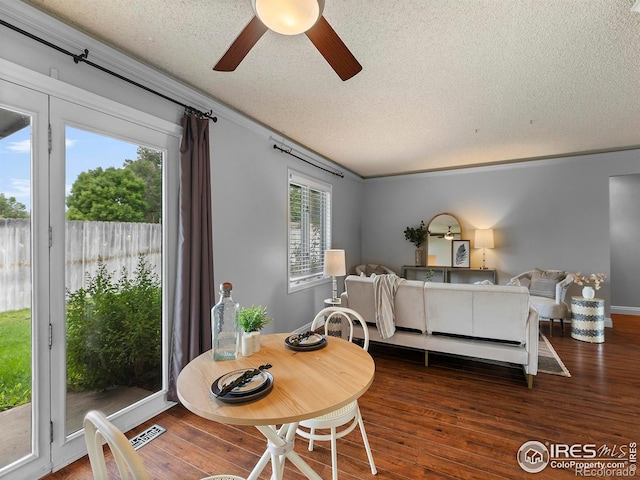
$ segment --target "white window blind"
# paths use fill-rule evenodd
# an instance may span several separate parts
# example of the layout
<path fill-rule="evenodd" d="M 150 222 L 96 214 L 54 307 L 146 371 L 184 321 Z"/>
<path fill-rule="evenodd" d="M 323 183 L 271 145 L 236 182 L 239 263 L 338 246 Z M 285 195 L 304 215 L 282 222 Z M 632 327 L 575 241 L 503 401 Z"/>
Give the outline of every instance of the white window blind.
<path fill-rule="evenodd" d="M 288 257 L 289 291 L 293 291 L 310 285 L 324 278 L 323 271 L 324 251 L 331 248 L 331 185 L 323 183 L 293 171 L 289 171 L 288 213 L 289 217 L 288 230 Z"/>

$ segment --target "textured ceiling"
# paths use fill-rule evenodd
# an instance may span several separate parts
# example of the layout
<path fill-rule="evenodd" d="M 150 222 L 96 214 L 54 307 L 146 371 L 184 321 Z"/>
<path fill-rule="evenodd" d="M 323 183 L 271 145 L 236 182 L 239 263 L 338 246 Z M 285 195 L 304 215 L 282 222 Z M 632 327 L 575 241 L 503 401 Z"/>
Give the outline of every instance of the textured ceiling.
<path fill-rule="evenodd" d="M 362 65 L 364 71 L 343 83 L 304 35 L 287 37 L 268 31 L 233 73 L 216 72 L 211 69 L 253 15 L 250 0 L 32 0 L 27 2 L 204 92 L 291 139 L 365 177 L 635 147 L 640 146 L 640 14 L 630 12 L 634 0 L 328 0 L 323 14 Z"/>

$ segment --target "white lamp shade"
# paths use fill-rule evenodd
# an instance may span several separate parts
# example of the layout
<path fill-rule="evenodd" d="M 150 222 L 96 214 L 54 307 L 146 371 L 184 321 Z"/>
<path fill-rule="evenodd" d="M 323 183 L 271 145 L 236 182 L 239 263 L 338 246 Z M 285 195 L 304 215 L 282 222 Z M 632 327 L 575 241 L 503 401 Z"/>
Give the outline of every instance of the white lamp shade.
<path fill-rule="evenodd" d="M 324 0 L 253 0 L 254 11 L 258 17 L 269 29 L 281 34 L 288 35 L 295 35 L 300 34 L 308 30 L 314 25 L 321 15 L 324 7 Z"/>
<path fill-rule="evenodd" d="M 338 249 L 330 249 L 325 251 L 324 260 L 324 274 L 328 276 L 344 276 L 346 273 L 345 251 Z"/>
<path fill-rule="evenodd" d="M 493 229 L 479 229 L 475 231 L 475 235 L 474 244 L 475 248 L 494 248 L 494 234 Z"/>

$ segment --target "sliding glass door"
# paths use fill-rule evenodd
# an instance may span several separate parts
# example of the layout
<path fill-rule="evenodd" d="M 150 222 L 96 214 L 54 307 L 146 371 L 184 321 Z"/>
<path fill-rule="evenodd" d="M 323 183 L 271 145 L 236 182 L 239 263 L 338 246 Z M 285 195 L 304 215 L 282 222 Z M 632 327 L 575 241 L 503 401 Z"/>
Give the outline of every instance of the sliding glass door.
<path fill-rule="evenodd" d="M 153 118 L 88 94 L 91 109 L 0 79 L 0 479 L 40 478 L 85 454 L 82 420 L 88 410 L 100 409 L 125 431 L 165 409 L 168 339 L 167 327 L 172 295 L 171 272 L 175 272 L 175 258 L 170 254 L 176 247 L 179 129 L 168 123 L 152 128 Z"/>

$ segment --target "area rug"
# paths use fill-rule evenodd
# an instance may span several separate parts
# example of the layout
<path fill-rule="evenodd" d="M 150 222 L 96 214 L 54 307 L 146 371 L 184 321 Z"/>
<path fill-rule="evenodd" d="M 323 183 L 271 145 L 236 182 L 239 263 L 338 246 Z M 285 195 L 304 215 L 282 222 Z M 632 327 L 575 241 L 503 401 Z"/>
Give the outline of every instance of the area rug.
<path fill-rule="evenodd" d="M 566 367 L 549 341 L 544 334 L 540 333 L 538 352 L 539 356 L 538 361 L 538 372 L 563 376 L 572 377 L 569 371 Z"/>

